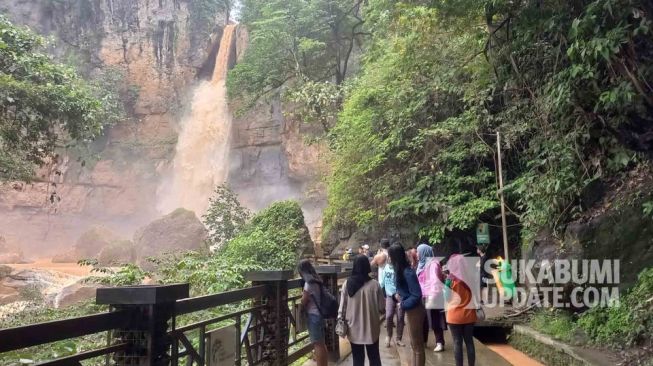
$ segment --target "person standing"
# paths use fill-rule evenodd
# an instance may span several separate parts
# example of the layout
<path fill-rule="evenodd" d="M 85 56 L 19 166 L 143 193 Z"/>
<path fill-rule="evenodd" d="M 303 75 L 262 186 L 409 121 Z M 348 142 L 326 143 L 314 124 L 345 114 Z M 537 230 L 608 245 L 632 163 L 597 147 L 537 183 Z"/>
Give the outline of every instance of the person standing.
<path fill-rule="evenodd" d="M 306 312 L 309 336 L 310 340 L 313 345 L 315 359 L 317 366 L 327 366 L 327 359 L 328 355 L 325 341 L 324 320 L 319 310 L 318 304 L 320 303 L 323 283 L 320 277 L 316 272 L 314 267 L 309 259 L 303 259 L 298 266 L 298 271 L 304 283 L 301 301 L 302 305 Z"/>
<path fill-rule="evenodd" d="M 380 247 L 377 253 L 372 260 L 371 264 L 374 268 L 375 265 L 378 269 L 377 279 L 381 284 L 383 273 L 384 267 L 388 260 L 388 256 L 387 251 L 390 246 L 390 241 L 384 238 L 379 241 Z"/>
<path fill-rule="evenodd" d="M 416 270 L 418 263 L 417 252 L 415 248 L 411 246 L 406 252 L 406 256 L 409 264 L 412 269 Z"/>
<path fill-rule="evenodd" d="M 456 254 L 450 257 L 447 265 L 449 272 L 446 282 L 446 286 L 450 289 L 446 309 L 446 320 L 450 327 L 454 344 L 454 354 L 456 362 L 456 366 L 463 366 L 463 341 L 466 347 L 468 362 L 469 366 L 475 366 L 475 350 L 473 336 L 474 324 L 477 320 L 476 313 L 475 304 L 472 291 L 468 283 L 472 283 L 473 277 L 472 269 L 465 263 L 464 255 Z"/>
<path fill-rule="evenodd" d="M 410 266 L 406 257 L 406 252 L 400 243 L 395 243 L 388 249 L 390 260 L 395 270 L 395 282 L 398 294 L 395 294 L 395 299 L 400 302 L 400 305 L 405 312 L 410 330 L 411 345 L 413 353 L 412 362 L 412 366 L 425 366 L 425 354 L 423 338 L 423 325 L 425 314 L 424 307 L 422 303 L 422 295 L 420 286 L 415 272 Z"/>
<path fill-rule="evenodd" d="M 379 341 L 381 321 L 379 316 L 384 308 L 384 299 L 382 291 L 377 281 L 370 278 L 371 266 L 368 258 L 362 255 L 355 257 L 351 275 L 343 285 L 338 316 L 346 321 L 348 326 L 347 338 L 351 344 L 352 350 L 353 366 L 364 366 L 366 352 L 370 366 L 381 366 L 381 360 L 379 350 Z"/>
<path fill-rule="evenodd" d="M 390 347 L 393 334 L 393 328 L 396 326 L 397 331 L 395 345 L 402 347 L 405 345 L 402 341 L 404 322 L 404 312 L 395 296 L 397 293 L 395 282 L 395 273 L 391 262 L 387 258 L 385 264 L 380 275 L 379 274 L 380 281 L 379 283 L 385 294 L 385 306 L 386 328 L 386 333 L 385 346 Z M 396 324 L 394 320 L 396 314 Z"/>
<path fill-rule="evenodd" d="M 430 245 L 424 243 L 419 245 L 417 249 L 418 261 L 418 265 L 416 271 L 422 292 L 424 303 L 426 310 L 426 315 L 423 332 L 425 345 L 428 341 L 429 328 L 433 330 L 436 344 L 434 352 L 443 352 L 445 343 L 444 332 L 447 329 L 444 311 L 443 290 L 443 283 L 438 275 L 441 271 L 439 262 L 435 259 L 433 250 Z"/>

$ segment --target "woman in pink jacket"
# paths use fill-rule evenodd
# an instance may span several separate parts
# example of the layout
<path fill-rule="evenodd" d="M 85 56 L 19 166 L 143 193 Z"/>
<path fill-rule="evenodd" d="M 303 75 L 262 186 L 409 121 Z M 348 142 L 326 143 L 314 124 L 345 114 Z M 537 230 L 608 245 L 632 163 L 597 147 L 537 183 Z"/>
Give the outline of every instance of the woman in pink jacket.
<path fill-rule="evenodd" d="M 445 343 L 444 336 L 444 332 L 447 328 L 444 309 L 444 298 L 443 294 L 444 284 L 441 277 L 441 266 L 438 260 L 434 256 L 431 246 L 427 244 L 420 244 L 417 249 L 418 265 L 416 270 L 419 282 L 422 290 L 422 294 L 427 317 L 425 318 L 425 322 L 423 330 L 424 338 L 424 342 L 427 343 L 428 339 L 429 328 L 433 330 L 435 336 L 436 346 L 433 352 L 443 352 Z"/>

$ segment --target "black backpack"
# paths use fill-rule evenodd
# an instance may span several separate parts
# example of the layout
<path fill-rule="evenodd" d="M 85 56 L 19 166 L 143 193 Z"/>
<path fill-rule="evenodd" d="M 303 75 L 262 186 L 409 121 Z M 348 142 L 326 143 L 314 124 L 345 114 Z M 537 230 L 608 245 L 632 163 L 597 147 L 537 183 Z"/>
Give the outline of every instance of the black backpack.
<path fill-rule="evenodd" d="M 320 283 L 320 302 L 317 301 L 315 296 L 312 293 L 311 295 L 321 315 L 325 319 L 332 319 L 336 318 L 338 314 L 339 306 L 337 299 Z"/>

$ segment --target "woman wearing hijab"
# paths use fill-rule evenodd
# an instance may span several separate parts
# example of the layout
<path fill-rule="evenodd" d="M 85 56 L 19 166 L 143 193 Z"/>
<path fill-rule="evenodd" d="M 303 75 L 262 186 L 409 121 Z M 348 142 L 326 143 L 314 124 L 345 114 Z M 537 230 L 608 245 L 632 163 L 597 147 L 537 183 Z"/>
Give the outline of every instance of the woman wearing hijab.
<path fill-rule="evenodd" d="M 391 246 L 388 252 L 395 271 L 395 279 L 398 295 L 395 295 L 406 315 L 410 330 L 410 338 L 413 355 L 412 360 L 412 366 L 425 366 L 425 355 L 423 337 L 423 324 L 425 315 L 425 311 L 422 302 L 422 295 L 420 286 L 415 272 L 410 266 L 406 257 L 406 253 L 400 243 L 396 243 Z"/>
<path fill-rule="evenodd" d="M 430 245 L 423 243 L 418 246 L 417 250 L 418 260 L 418 264 L 416 272 L 419 281 L 426 310 L 426 316 L 423 329 L 424 343 L 428 342 L 429 329 L 433 330 L 435 336 L 436 346 L 433 352 L 443 352 L 445 343 L 443 331 L 447 329 L 445 315 L 443 310 L 444 306 L 442 295 L 443 284 L 437 274 L 441 271 L 439 262 L 435 259 L 433 250 Z"/>
<path fill-rule="evenodd" d="M 462 349 L 464 340 L 466 348 L 469 366 L 475 366 L 475 349 L 473 339 L 473 334 L 474 324 L 477 320 L 475 306 L 472 292 L 470 286 L 475 277 L 462 255 L 456 254 L 450 257 L 447 264 L 449 275 L 446 281 L 446 285 L 450 289 L 447 304 L 446 320 L 450 327 L 454 344 L 454 353 L 456 366 L 463 366 L 463 353 Z"/>
<path fill-rule="evenodd" d="M 314 347 L 314 355 L 317 366 L 327 366 L 328 361 L 327 359 L 328 355 L 325 341 L 324 320 L 318 308 L 321 297 L 323 283 L 320 277 L 316 272 L 314 267 L 309 259 L 303 259 L 298 266 L 298 271 L 304 283 L 301 301 L 303 307 L 307 315 L 309 338 Z"/>
<path fill-rule="evenodd" d="M 348 328 L 347 338 L 351 344 L 352 350 L 353 366 L 364 366 L 366 352 L 370 366 L 381 366 L 381 362 L 379 350 L 379 341 L 381 321 L 379 316 L 384 310 L 384 299 L 382 291 L 377 281 L 370 278 L 371 266 L 368 258 L 362 254 L 355 258 L 351 275 L 343 285 L 340 303 L 339 317 L 347 322 Z"/>

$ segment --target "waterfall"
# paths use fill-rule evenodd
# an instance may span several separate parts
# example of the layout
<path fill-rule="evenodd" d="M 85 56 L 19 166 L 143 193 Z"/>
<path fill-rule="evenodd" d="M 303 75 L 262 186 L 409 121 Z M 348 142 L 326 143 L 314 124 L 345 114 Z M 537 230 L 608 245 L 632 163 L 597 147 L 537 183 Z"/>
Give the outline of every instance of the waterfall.
<path fill-rule="evenodd" d="M 211 81 L 202 81 L 194 91 L 190 114 L 181 122 L 181 131 L 179 135 L 171 175 L 164 180 L 158 191 L 158 209 L 163 213 L 167 213 L 177 208 L 182 207 L 193 211 L 199 216 L 206 212 L 209 199 L 216 185 L 226 182 L 229 166 L 228 161 L 232 116 L 228 108 L 225 81 L 230 62 L 231 51 L 235 36 L 236 25 L 227 25 L 224 29 Z"/>

